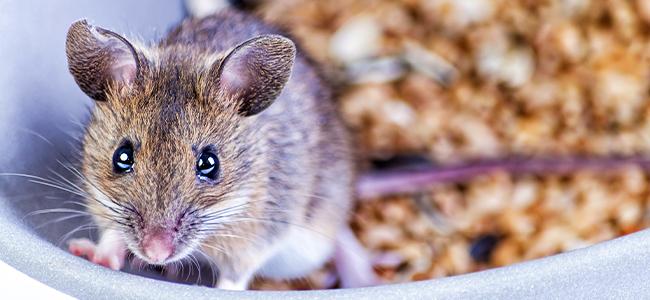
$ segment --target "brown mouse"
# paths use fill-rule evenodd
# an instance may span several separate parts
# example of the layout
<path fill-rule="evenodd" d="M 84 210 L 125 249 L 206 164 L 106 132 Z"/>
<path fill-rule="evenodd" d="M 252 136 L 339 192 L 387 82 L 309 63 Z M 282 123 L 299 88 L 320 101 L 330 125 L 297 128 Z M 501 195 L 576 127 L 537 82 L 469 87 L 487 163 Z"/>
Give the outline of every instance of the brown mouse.
<path fill-rule="evenodd" d="M 303 276 L 320 267 L 335 254 L 343 286 L 369 285 L 374 281 L 370 266 L 346 223 L 352 204 L 354 172 L 348 134 L 337 116 L 330 91 L 304 54 L 281 31 L 242 12 L 227 9 L 205 18 L 185 20 L 157 45 L 147 46 L 133 43 L 111 31 L 90 25 L 86 20 L 75 22 L 69 29 L 66 44 L 69 69 L 80 88 L 96 102 L 83 142 L 82 176 L 89 209 L 101 232 L 97 244 L 84 238 L 70 241 L 70 252 L 114 269 L 121 269 L 127 250 L 150 264 L 164 265 L 187 258 L 190 253 L 200 252 L 217 265 L 220 275 L 218 288 L 245 289 L 254 274 L 276 278 L 294 278 Z"/>

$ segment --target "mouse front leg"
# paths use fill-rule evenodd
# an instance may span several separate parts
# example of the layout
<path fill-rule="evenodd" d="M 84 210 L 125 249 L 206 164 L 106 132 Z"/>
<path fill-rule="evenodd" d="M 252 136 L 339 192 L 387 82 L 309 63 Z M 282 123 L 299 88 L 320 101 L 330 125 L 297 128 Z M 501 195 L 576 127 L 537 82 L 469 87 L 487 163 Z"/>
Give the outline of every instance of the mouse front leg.
<path fill-rule="evenodd" d="M 124 265 L 126 254 L 126 246 L 122 238 L 116 230 L 107 229 L 103 233 L 98 244 L 86 238 L 73 239 L 68 242 L 69 250 L 73 255 L 85 257 L 92 262 L 115 270 L 120 270 Z"/>

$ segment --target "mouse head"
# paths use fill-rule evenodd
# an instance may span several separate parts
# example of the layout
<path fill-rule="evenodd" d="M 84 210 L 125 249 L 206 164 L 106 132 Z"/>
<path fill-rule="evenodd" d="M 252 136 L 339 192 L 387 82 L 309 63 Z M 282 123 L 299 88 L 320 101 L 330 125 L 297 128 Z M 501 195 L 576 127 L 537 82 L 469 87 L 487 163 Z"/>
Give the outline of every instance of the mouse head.
<path fill-rule="evenodd" d="M 82 178 L 87 192 L 89 207 L 100 227 L 120 231 L 130 251 L 149 263 L 163 264 L 183 258 L 208 238 L 223 236 L 210 244 L 250 231 L 252 227 L 263 225 L 244 221 L 254 217 L 270 201 L 265 190 L 272 172 L 273 160 L 269 155 L 269 143 L 259 123 L 262 111 L 269 107 L 282 91 L 290 76 L 296 52 L 294 44 L 286 38 L 275 35 L 258 36 L 242 43 L 225 53 L 205 53 L 187 46 L 149 47 L 135 46 L 116 33 L 90 25 L 84 19 L 73 24 L 69 30 L 66 45 L 69 69 L 82 91 L 97 102 L 84 139 Z"/>

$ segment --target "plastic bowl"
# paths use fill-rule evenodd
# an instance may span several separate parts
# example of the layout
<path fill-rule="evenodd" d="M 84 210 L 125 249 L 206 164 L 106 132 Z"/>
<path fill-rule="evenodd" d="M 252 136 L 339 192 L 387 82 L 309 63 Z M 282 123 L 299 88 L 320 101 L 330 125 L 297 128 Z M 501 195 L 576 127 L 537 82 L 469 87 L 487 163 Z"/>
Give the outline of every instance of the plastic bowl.
<path fill-rule="evenodd" d="M 578 299 L 609 298 L 646 298 L 650 293 L 650 232 L 644 231 L 575 251 L 492 270 L 434 280 L 357 289 L 279 292 L 257 291 L 231 292 L 211 288 L 171 283 L 107 269 L 94 265 L 55 246 L 65 234 L 81 224 L 72 220 L 36 228 L 62 215 L 46 214 L 26 217 L 31 211 L 51 207 L 60 207 L 65 199 L 51 199 L 52 190 L 34 184 L 23 178 L 1 176 L 0 184 L 0 260 L 55 289 L 79 298 L 106 299 L 136 298 L 141 299 L 179 298 L 188 299 L 211 299 L 220 297 L 273 299 L 326 298 L 395 298 L 418 299 L 449 298 L 475 299 L 496 298 L 573 298 Z M 50 170 L 64 172 L 61 164 L 74 148 L 70 143 L 81 133 L 81 124 L 87 119 L 92 101 L 82 94 L 67 71 L 64 43 L 68 26 L 77 19 L 86 18 L 128 36 L 140 36 L 145 39 L 159 37 L 170 27 L 182 19 L 184 13 L 181 2 L 142 1 L 80 2 L 82 1 L 4 1 L 0 2 L 0 137 L 1 145 L 0 172 L 16 172 L 52 177 Z"/>

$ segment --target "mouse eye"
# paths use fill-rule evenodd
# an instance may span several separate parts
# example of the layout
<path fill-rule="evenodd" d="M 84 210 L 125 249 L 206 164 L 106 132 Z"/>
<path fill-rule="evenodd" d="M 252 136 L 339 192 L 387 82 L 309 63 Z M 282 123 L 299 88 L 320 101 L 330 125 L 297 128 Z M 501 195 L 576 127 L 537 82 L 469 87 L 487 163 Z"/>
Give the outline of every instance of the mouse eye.
<path fill-rule="evenodd" d="M 133 146 L 129 143 L 121 146 L 114 152 L 113 157 L 113 168 L 116 173 L 127 173 L 133 171 L 134 159 Z"/>
<path fill-rule="evenodd" d="M 208 150 L 204 150 L 199 157 L 196 164 L 196 169 L 197 175 L 200 179 L 205 180 L 214 180 L 218 177 L 219 169 L 219 161 L 216 155 Z"/>

